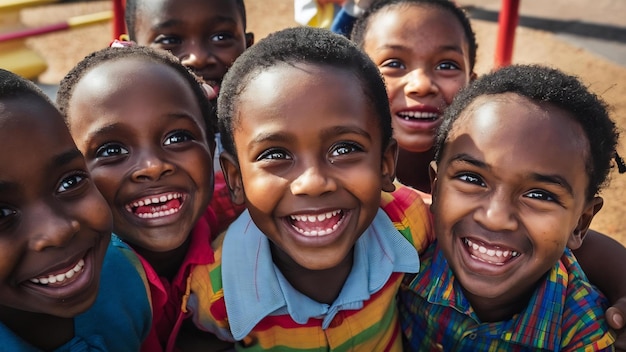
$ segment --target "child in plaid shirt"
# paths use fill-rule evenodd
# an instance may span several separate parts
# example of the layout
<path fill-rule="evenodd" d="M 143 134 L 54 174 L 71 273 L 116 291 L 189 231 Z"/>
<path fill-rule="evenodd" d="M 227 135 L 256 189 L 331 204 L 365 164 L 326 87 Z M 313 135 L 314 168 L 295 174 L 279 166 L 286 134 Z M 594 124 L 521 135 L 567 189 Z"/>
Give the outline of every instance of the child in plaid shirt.
<path fill-rule="evenodd" d="M 609 173 L 618 135 L 603 102 L 589 91 L 575 78 L 557 70 L 536 66 L 512 66 L 480 78 L 459 94 L 446 112 L 438 136 L 434 172 L 432 210 L 437 241 L 420 257 L 422 266 L 418 275 L 401 289 L 401 322 L 411 350 L 504 350 L 508 351 L 539 350 L 612 350 L 614 338 L 603 315 L 609 302 L 588 281 L 570 250 L 580 247 L 592 219 L 602 206 L 602 199 L 596 195 Z"/>

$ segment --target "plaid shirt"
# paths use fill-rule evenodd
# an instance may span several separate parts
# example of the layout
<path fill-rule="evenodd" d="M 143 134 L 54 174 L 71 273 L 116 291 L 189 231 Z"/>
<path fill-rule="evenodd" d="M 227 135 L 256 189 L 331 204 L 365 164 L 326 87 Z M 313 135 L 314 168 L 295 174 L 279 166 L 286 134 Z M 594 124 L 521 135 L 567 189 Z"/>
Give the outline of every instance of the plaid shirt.
<path fill-rule="evenodd" d="M 438 246 L 434 243 L 420 258 L 422 266 L 418 275 L 407 285 L 406 280 L 400 295 L 400 314 L 402 327 L 412 351 L 574 351 L 584 351 L 613 350 L 614 338 L 603 316 L 608 303 L 601 293 L 592 287 L 571 252 L 567 250 L 539 286 L 531 298 L 526 309 L 507 321 L 482 324 L 462 292 Z"/>

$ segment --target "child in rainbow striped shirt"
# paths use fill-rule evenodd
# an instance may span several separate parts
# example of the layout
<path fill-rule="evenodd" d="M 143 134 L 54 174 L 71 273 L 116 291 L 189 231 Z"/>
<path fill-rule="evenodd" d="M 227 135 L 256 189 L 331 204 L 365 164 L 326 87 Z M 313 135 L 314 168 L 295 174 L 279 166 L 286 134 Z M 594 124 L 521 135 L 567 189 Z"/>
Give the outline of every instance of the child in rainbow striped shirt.
<path fill-rule="evenodd" d="M 236 203 L 245 203 L 247 209 L 214 244 L 215 263 L 197 267 L 192 272 L 187 306 L 197 327 L 214 333 L 222 339 L 235 342 L 238 350 L 341 350 L 402 351 L 402 336 L 398 319 L 396 295 L 405 273 L 416 273 L 419 268 L 418 251 L 432 241 L 428 210 L 415 190 L 393 183 L 397 146 L 392 136 L 389 108 L 384 84 L 376 66 L 350 41 L 329 31 L 307 27 L 298 27 L 277 32 L 260 41 L 241 55 L 225 76 L 218 101 L 219 125 L 226 151 L 221 156 L 221 165 Z"/>

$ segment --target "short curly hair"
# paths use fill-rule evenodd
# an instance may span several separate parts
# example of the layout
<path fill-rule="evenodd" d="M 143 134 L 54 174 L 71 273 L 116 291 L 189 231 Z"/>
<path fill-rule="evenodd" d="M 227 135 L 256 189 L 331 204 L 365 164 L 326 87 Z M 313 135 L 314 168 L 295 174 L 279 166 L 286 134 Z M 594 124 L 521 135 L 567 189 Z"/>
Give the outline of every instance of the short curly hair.
<path fill-rule="evenodd" d="M 82 60 L 73 68 L 69 72 L 61 81 L 57 95 L 57 104 L 67 123 L 69 123 L 68 110 L 74 87 L 84 76 L 88 72 L 99 65 L 103 63 L 130 58 L 139 59 L 168 66 L 172 68 L 177 72 L 187 81 L 195 96 L 201 111 L 202 117 L 205 123 L 207 137 L 209 140 L 213 139 L 216 131 L 216 121 L 215 110 L 207 97 L 202 85 L 202 80 L 195 75 L 191 70 L 181 64 L 177 58 L 168 52 L 143 46 L 132 45 L 125 47 L 119 47 L 107 48 L 91 53 Z"/>
<path fill-rule="evenodd" d="M 463 29 L 468 45 L 469 53 L 469 64 L 470 72 L 473 72 L 476 61 L 477 50 L 478 46 L 475 34 L 473 30 L 469 19 L 464 10 L 451 1 L 447 0 L 375 0 L 370 7 L 366 10 L 364 14 L 357 19 L 350 34 L 350 39 L 356 43 L 359 47 L 363 48 L 366 33 L 375 14 L 387 9 L 398 6 L 416 6 L 435 7 L 447 11 L 456 17 Z"/>
<path fill-rule="evenodd" d="M 578 78 L 556 69 L 538 65 L 512 65 L 482 76 L 460 92 L 455 98 L 444 114 L 443 121 L 438 131 L 435 145 L 436 149 L 435 160 L 440 163 L 449 133 L 458 117 L 462 115 L 465 109 L 480 96 L 514 93 L 534 101 L 551 104 L 567 112 L 582 128 L 588 140 L 590 148 L 589 159 L 585 162 L 589 179 L 586 197 L 591 200 L 606 183 L 615 153 L 619 135 L 615 124 L 609 116 L 608 107 L 602 99 L 588 90 Z"/>
<path fill-rule="evenodd" d="M 218 99 L 218 124 L 223 148 L 236 157 L 236 151 L 233 139 L 233 131 L 237 122 L 237 110 L 242 92 L 257 75 L 268 68 L 282 64 L 290 64 L 305 63 L 338 68 L 352 73 L 356 78 L 371 105 L 371 109 L 379 118 L 379 125 L 381 132 L 383 148 L 386 148 L 392 137 L 391 119 L 389 105 L 383 79 L 374 63 L 356 45 L 346 38 L 325 29 L 304 26 L 285 29 L 271 34 L 246 50 L 235 62 L 224 77 Z"/>
<path fill-rule="evenodd" d="M 135 40 L 135 33 L 136 31 L 135 24 L 137 17 L 137 12 L 141 10 L 139 8 L 138 10 L 139 4 L 142 0 L 126 0 L 125 5 L 125 22 L 127 29 L 128 35 L 131 40 Z M 247 23 L 246 10 L 244 0 L 234 0 L 242 18 L 243 28 L 245 33 Z"/>
<path fill-rule="evenodd" d="M 0 100 L 15 98 L 28 95 L 39 98 L 52 105 L 54 105 L 46 94 L 34 83 L 8 70 L 0 69 Z"/>

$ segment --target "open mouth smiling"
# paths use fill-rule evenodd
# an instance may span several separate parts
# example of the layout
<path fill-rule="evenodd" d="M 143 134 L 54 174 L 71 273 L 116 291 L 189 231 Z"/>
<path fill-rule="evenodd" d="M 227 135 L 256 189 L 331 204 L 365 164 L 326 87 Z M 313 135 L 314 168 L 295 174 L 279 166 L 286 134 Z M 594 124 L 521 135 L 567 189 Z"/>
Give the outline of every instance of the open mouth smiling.
<path fill-rule="evenodd" d="M 326 236 L 332 233 L 340 226 L 344 219 L 344 212 L 341 210 L 334 210 L 329 212 L 314 214 L 306 214 L 290 215 L 288 218 L 291 225 L 297 232 L 305 236 L 314 237 Z"/>
<path fill-rule="evenodd" d="M 29 279 L 29 281 L 35 284 L 57 287 L 63 286 L 73 281 L 72 278 L 78 276 L 83 270 L 85 263 L 84 259 L 81 258 L 71 269 L 54 274 L 50 274 L 34 278 Z"/>
<path fill-rule="evenodd" d="M 142 219 L 151 219 L 165 217 L 179 212 L 185 199 L 183 194 L 176 192 L 171 192 L 158 195 L 149 196 L 144 198 L 138 199 L 126 205 L 125 208 L 128 212 Z"/>
<path fill-rule="evenodd" d="M 520 252 L 499 246 L 491 246 L 477 241 L 473 241 L 468 238 L 463 238 L 462 240 L 468 250 L 471 257 L 480 261 L 490 264 L 501 266 L 520 256 Z"/>
<path fill-rule="evenodd" d="M 438 119 L 439 118 L 439 114 L 434 112 L 429 112 L 409 111 L 405 111 L 403 112 L 398 112 L 396 115 L 402 119 L 406 120 L 407 121 L 413 120 L 430 121 L 434 121 Z"/>

